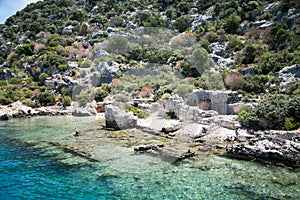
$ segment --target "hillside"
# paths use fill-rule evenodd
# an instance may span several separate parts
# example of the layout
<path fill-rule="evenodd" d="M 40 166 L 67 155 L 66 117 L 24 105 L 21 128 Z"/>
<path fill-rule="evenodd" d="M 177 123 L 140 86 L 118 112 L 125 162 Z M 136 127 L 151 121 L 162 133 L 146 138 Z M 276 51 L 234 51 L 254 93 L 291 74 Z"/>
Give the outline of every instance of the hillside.
<path fill-rule="evenodd" d="M 267 94 L 290 96 L 279 99 L 299 101 L 300 87 L 300 75 L 299 71 L 300 57 L 300 1 L 294 1 L 203 1 L 149 0 L 145 1 L 71 0 L 45 0 L 27 6 L 24 10 L 19 11 L 0 26 L 0 104 L 6 105 L 19 100 L 31 107 L 55 104 L 69 106 L 72 100 L 84 104 L 92 100 L 103 101 L 109 94 L 119 101 L 126 102 L 135 98 L 151 98 L 156 100 L 176 93 L 185 98 L 194 88 L 230 90 L 237 91 L 242 97 L 242 102 L 249 102 Z M 295 109 L 283 115 L 282 123 L 290 123 L 285 129 L 296 129 L 299 125 L 299 109 Z M 244 125 L 255 125 L 258 120 L 252 118 L 260 114 L 244 114 Z M 283 70 L 294 73 L 294 80 L 286 77 Z M 300 103 L 292 105 L 298 108 Z"/>

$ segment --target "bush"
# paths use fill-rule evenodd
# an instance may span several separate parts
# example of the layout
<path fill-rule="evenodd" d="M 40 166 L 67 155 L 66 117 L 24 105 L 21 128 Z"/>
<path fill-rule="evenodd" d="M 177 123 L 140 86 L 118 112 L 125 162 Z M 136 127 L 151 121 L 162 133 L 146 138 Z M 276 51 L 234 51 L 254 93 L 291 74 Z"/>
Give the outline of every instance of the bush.
<path fill-rule="evenodd" d="M 106 96 L 107 97 L 110 93 L 110 88 L 107 86 L 103 85 L 102 87 L 95 92 L 95 97 L 94 99 L 98 102 L 102 102 Z"/>
<path fill-rule="evenodd" d="M 300 126 L 299 121 L 298 123 L 294 117 L 287 117 L 286 119 L 285 117 L 284 125 L 284 129 L 290 131 L 288 130 L 293 130 L 298 128 Z"/>
<path fill-rule="evenodd" d="M 189 16 L 185 15 L 180 17 L 174 22 L 174 24 L 173 25 L 175 29 L 176 29 L 180 32 L 183 32 L 187 30 L 190 26 L 191 22 Z"/>
<path fill-rule="evenodd" d="M 33 101 L 30 99 L 26 99 L 21 102 L 27 106 L 34 108 L 40 107 L 41 106 L 38 101 Z"/>
<path fill-rule="evenodd" d="M 254 60 L 257 53 L 257 52 L 256 48 L 257 49 L 254 44 L 248 44 L 244 49 L 242 53 L 242 63 L 244 64 L 248 64 L 253 63 Z"/>
<path fill-rule="evenodd" d="M 83 106 L 92 101 L 93 99 L 93 93 L 92 95 L 91 91 L 87 90 L 88 91 L 81 91 L 80 94 L 76 95 L 75 97 L 77 102 L 82 106 Z"/>
<path fill-rule="evenodd" d="M 49 74 L 43 73 L 39 75 L 39 81 L 42 83 L 44 83 L 47 78 L 50 77 L 47 75 Z"/>
<path fill-rule="evenodd" d="M 262 101 L 252 110 L 242 109 L 239 114 L 239 118 L 243 126 L 251 128 L 266 129 L 281 129 L 290 130 L 299 128 L 300 124 L 299 125 L 300 117 L 300 96 L 275 95 L 269 95 Z"/>
<path fill-rule="evenodd" d="M 64 96 L 62 100 L 63 106 L 71 106 L 72 101 L 70 96 Z"/>
<path fill-rule="evenodd" d="M 15 52 L 17 52 L 15 53 L 21 56 L 22 55 L 27 56 L 31 56 L 33 55 L 34 45 L 33 43 L 29 43 L 31 44 L 26 44 L 18 47 Z"/>
<path fill-rule="evenodd" d="M 1 80 L 0 83 L 0 87 L 7 86 L 7 82 L 3 80 Z"/>
<path fill-rule="evenodd" d="M 133 113 L 134 115 L 140 118 L 145 118 L 149 117 L 149 113 L 137 107 L 132 106 L 128 106 L 126 110 Z"/>
<path fill-rule="evenodd" d="M 233 34 L 238 34 L 240 30 L 240 27 L 239 29 L 241 19 L 240 17 L 235 14 L 237 13 L 234 13 L 232 14 L 225 20 L 224 29 L 226 33 Z"/>
<path fill-rule="evenodd" d="M 240 89 L 245 91 L 249 93 L 256 94 L 264 93 L 266 88 L 265 84 L 269 81 L 268 80 L 266 76 L 262 75 L 256 75 L 252 76 L 248 75 L 245 75 L 243 80 L 239 88 Z"/>
<path fill-rule="evenodd" d="M 177 119 L 178 118 L 176 114 L 174 113 L 176 112 L 167 112 L 165 116 L 167 120 L 168 119 Z"/>
<path fill-rule="evenodd" d="M 56 98 L 54 94 L 45 92 L 41 92 L 43 93 L 40 93 L 35 97 L 43 107 L 44 106 L 54 105 L 56 101 Z"/>
<path fill-rule="evenodd" d="M 191 93 L 194 88 L 192 85 L 186 84 L 180 84 L 174 89 L 174 93 L 179 95 L 181 97 L 186 98 L 189 93 Z"/>
<path fill-rule="evenodd" d="M 22 79 L 18 78 L 17 78 L 13 77 L 15 78 L 10 79 L 9 84 L 21 84 L 22 83 Z"/>
<path fill-rule="evenodd" d="M 243 82 L 243 75 L 237 72 L 231 72 L 225 75 L 225 79 L 224 81 L 227 87 L 232 90 L 235 90 L 239 88 L 241 83 Z"/>
<path fill-rule="evenodd" d="M 248 107 L 244 107 L 243 110 L 242 108 L 238 114 L 238 117 L 241 124 L 245 126 L 247 125 L 248 119 L 247 121 L 247 116 L 250 111 L 250 108 Z"/>
<path fill-rule="evenodd" d="M 53 35 L 49 35 L 48 38 L 48 45 L 51 47 L 56 47 L 60 45 L 63 46 L 65 46 L 65 42 L 64 40 L 60 35 L 56 34 L 51 34 Z"/>

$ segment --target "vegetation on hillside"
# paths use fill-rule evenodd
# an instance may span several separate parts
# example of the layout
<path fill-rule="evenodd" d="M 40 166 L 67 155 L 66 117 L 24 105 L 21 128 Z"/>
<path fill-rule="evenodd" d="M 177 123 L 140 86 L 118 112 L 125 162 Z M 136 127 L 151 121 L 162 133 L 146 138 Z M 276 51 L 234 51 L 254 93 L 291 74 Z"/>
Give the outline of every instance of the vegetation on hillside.
<path fill-rule="evenodd" d="M 242 95 L 245 102 L 267 93 L 287 99 L 277 106 L 285 105 L 292 99 L 296 101 L 300 93 L 299 83 L 292 83 L 282 88 L 276 73 L 285 67 L 300 63 L 300 1 L 272 0 L 243 1 L 239 0 L 184 1 L 174 0 L 163 1 L 159 0 L 140 1 L 114 0 L 87 0 L 83 1 L 67 0 L 45 0 L 31 4 L 6 20 L 5 24 L 0 24 L 0 104 L 6 105 L 18 100 L 32 107 L 60 103 L 65 106 L 70 105 L 72 96 L 82 103 L 92 100 L 102 101 L 108 95 L 114 95 L 117 100 L 125 102 L 131 98 L 139 97 L 159 99 L 164 96 L 177 93 L 183 97 L 195 88 L 236 90 Z M 56 76 L 60 82 L 66 77 L 72 80 L 81 79 L 98 70 L 96 66 L 103 61 L 116 62 L 120 67 L 120 73 L 115 76 L 112 83 L 98 86 L 94 94 L 87 91 L 74 95 L 71 88 L 66 85 L 55 91 L 50 83 Z M 274 121 L 278 121 L 278 126 L 265 125 L 258 121 L 252 120 L 250 116 L 262 117 L 254 110 L 243 111 L 241 120 L 244 125 L 252 125 L 268 128 L 279 128 L 292 129 L 298 126 L 299 119 L 291 110 L 286 113 L 281 121 L 270 117 Z M 149 76 L 141 76 L 125 72 L 129 69 L 149 71 Z M 225 51 L 215 52 L 214 43 L 227 45 Z M 269 97 L 256 107 L 267 109 L 270 101 Z M 216 61 L 221 56 L 224 60 L 231 58 L 232 62 L 222 65 Z"/>

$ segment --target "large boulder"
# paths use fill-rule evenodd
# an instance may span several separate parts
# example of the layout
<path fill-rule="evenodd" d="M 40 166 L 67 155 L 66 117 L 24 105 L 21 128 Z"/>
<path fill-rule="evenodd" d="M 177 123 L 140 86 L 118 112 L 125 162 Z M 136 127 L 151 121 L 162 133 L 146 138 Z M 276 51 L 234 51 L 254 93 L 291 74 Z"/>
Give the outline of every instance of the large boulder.
<path fill-rule="evenodd" d="M 133 114 L 132 113 L 128 113 L 124 110 L 116 106 L 111 105 L 107 105 L 106 107 L 105 105 L 105 114 L 106 128 L 109 128 L 117 130 L 124 129 L 133 128 L 137 126 L 137 117 L 133 116 Z"/>

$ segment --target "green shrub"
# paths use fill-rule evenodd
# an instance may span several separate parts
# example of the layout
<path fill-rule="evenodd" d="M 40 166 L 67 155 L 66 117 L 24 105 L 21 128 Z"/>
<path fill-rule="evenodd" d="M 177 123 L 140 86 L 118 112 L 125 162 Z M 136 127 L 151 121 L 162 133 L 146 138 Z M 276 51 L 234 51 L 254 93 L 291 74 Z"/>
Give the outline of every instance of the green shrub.
<path fill-rule="evenodd" d="M 59 64 L 61 65 L 57 65 L 59 66 L 57 67 L 60 72 L 65 72 L 67 70 L 68 66 L 67 64 Z"/>
<path fill-rule="evenodd" d="M 79 66 L 81 68 L 90 68 L 92 66 L 92 62 L 89 60 L 85 60 L 81 62 Z"/>
<path fill-rule="evenodd" d="M 92 101 L 94 98 L 93 94 L 91 93 L 92 92 L 88 90 L 84 91 L 85 90 L 81 91 L 78 95 L 75 96 L 77 102 L 82 106 L 83 106 Z"/>
<path fill-rule="evenodd" d="M 39 81 L 42 83 L 46 82 L 44 81 L 50 76 L 48 74 L 44 73 L 43 73 L 39 75 Z"/>
<path fill-rule="evenodd" d="M 71 106 L 72 101 L 70 96 L 64 96 L 62 100 L 63 105 L 66 106 Z"/>
<path fill-rule="evenodd" d="M 235 34 L 239 33 L 240 29 L 240 27 L 239 29 L 241 19 L 240 17 L 235 14 L 237 13 L 234 13 L 230 15 L 225 21 L 224 28 L 225 32 L 231 34 Z"/>
<path fill-rule="evenodd" d="M 56 34 L 51 34 L 53 35 L 49 35 L 48 38 L 48 45 L 51 47 L 56 47 L 60 45 L 63 46 L 65 46 L 65 41 L 60 35 Z"/>
<path fill-rule="evenodd" d="M 241 124 L 245 126 L 247 126 L 247 121 L 248 123 L 247 118 L 247 116 L 250 111 L 250 108 L 248 107 L 244 107 L 243 110 L 242 108 L 238 114 L 238 117 Z"/>
<path fill-rule="evenodd" d="M 0 83 L 0 87 L 7 86 L 7 82 L 3 80 L 1 80 Z"/>
<path fill-rule="evenodd" d="M 262 75 L 256 75 L 252 76 L 248 75 L 245 75 L 241 84 L 239 87 L 239 89 L 243 90 L 249 93 L 256 94 L 264 93 L 266 88 L 265 84 L 269 81 L 268 80 L 266 76 Z"/>
<path fill-rule="evenodd" d="M 187 84 L 178 84 L 176 88 L 174 89 L 174 93 L 179 95 L 181 97 L 186 98 L 189 93 L 193 91 L 192 90 L 195 88 L 193 86 L 186 83 Z"/>
<path fill-rule="evenodd" d="M 13 100 L 11 98 L 4 96 L 1 95 L 0 98 L 0 104 L 5 105 L 7 105 L 13 102 Z"/>
<path fill-rule="evenodd" d="M 34 108 L 37 108 L 41 106 L 39 102 L 37 101 L 33 101 L 30 99 L 26 99 L 21 102 L 27 106 Z"/>
<path fill-rule="evenodd" d="M 242 56 L 242 63 L 244 64 L 248 64 L 253 63 L 254 60 L 257 53 L 257 49 L 254 44 L 249 44 L 243 49 Z"/>
<path fill-rule="evenodd" d="M 253 110 L 242 109 L 239 114 L 239 118 L 243 126 L 251 128 L 268 129 L 283 129 L 288 130 L 297 129 L 300 125 L 299 123 L 300 119 L 300 96 L 276 95 L 269 95 L 262 101 L 257 104 Z"/>
<path fill-rule="evenodd" d="M 168 119 L 177 119 L 178 118 L 176 114 L 174 113 L 176 112 L 167 112 L 165 116 L 167 120 Z"/>
<path fill-rule="evenodd" d="M 177 19 L 176 20 L 173 25 L 173 27 L 179 31 L 179 32 L 183 32 L 187 30 L 190 26 L 191 22 L 190 19 L 188 15 L 184 15 L 182 16 Z"/>
<path fill-rule="evenodd" d="M 17 47 L 16 52 L 15 50 L 16 54 L 20 55 L 29 56 L 33 55 L 34 44 L 32 43 L 28 44 L 27 44 Z"/>
<path fill-rule="evenodd" d="M 94 99 L 98 102 L 102 102 L 106 96 L 107 97 L 109 94 L 109 92 L 101 88 L 102 89 L 98 89 L 95 94 L 95 98 Z"/>
<path fill-rule="evenodd" d="M 15 77 L 11 79 L 10 78 L 9 84 L 21 84 L 22 83 L 22 79 L 21 78 L 17 78 Z"/>
<path fill-rule="evenodd" d="M 125 109 L 128 111 L 133 113 L 133 114 L 139 118 L 145 118 L 149 117 L 149 113 L 144 110 L 141 109 L 137 107 L 131 106 L 129 106 Z"/>
<path fill-rule="evenodd" d="M 293 117 L 287 117 L 286 119 L 285 117 L 284 124 L 284 129 L 290 131 L 288 130 L 293 130 L 298 128 L 300 125 L 298 121 L 295 121 L 297 120 Z"/>
<path fill-rule="evenodd" d="M 56 101 L 56 96 L 54 94 L 45 92 L 42 92 L 40 93 L 35 97 L 43 107 L 44 106 L 54 105 Z"/>

